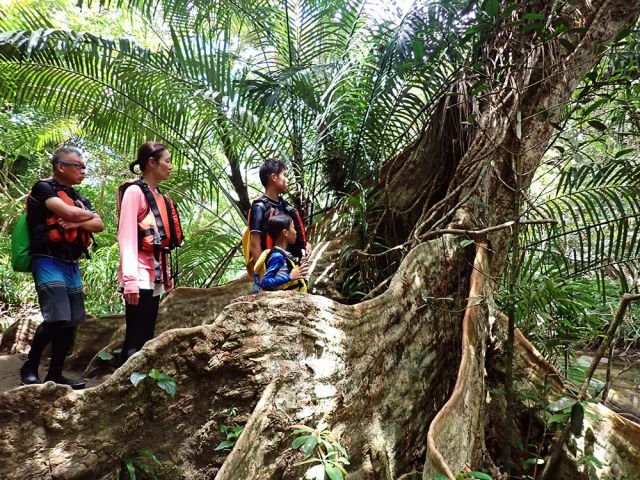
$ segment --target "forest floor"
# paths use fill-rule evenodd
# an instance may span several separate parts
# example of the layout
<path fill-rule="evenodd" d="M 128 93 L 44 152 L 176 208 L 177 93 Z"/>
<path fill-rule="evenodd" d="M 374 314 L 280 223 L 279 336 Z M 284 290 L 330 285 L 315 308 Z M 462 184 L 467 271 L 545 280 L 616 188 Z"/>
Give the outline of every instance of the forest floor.
<path fill-rule="evenodd" d="M 0 393 L 21 386 L 20 381 L 19 370 L 26 359 L 29 349 L 29 345 L 18 344 L 13 346 L 13 352 L 0 355 Z M 0 307 L 0 342 L 1 340 L 3 331 L 17 321 L 32 318 L 39 322 L 42 318 L 40 311 L 37 305 L 28 305 L 17 307 L 2 304 Z M 43 380 L 48 370 L 49 359 L 45 353 L 39 368 L 39 376 Z M 86 379 L 88 388 L 99 385 L 106 379 L 104 377 L 99 379 Z M 76 378 L 82 376 L 82 372 L 65 369 L 63 375 Z"/>
<path fill-rule="evenodd" d="M 17 387 L 21 386 L 20 381 L 19 370 L 27 357 L 26 353 L 14 353 L 16 354 L 0 355 L 0 393 L 10 390 Z M 48 369 L 49 359 L 43 359 L 40 365 L 39 371 L 39 375 L 42 380 L 45 377 Z M 86 388 L 94 387 L 103 382 L 106 378 L 102 377 L 100 378 L 87 378 L 87 384 Z M 65 369 L 62 374 L 68 377 L 78 378 L 82 376 L 82 372 Z"/>

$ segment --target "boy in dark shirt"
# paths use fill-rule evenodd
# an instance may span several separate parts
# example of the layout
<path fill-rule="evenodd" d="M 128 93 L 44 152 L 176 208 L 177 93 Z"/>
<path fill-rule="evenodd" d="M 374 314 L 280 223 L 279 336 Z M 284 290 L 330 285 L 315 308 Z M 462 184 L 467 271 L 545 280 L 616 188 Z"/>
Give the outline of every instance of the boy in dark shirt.
<path fill-rule="evenodd" d="M 250 241 L 250 254 L 249 269 L 252 273 L 254 264 L 263 251 L 272 247 L 274 240 L 267 233 L 267 223 L 272 216 L 284 214 L 291 218 L 296 232 L 296 238 L 294 243 L 284 247 L 294 258 L 298 262 L 309 255 L 312 247 L 307 241 L 306 234 L 302 220 L 298 212 L 280 196 L 288 191 L 287 169 L 282 161 L 275 159 L 268 159 L 260 168 L 259 174 L 261 182 L 265 188 L 265 192 L 253 202 L 249 217 Z"/>
<path fill-rule="evenodd" d="M 304 278 L 308 273 L 308 265 L 305 260 L 298 267 L 287 248 L 295 243 L 297 235 L 292 219 L 286 215 L 277 215 L 270 218 L 267 225 L 267 233 L 274 239 L 274 246 L 269 250 L 262 253 L 256 264 L 256 271 L 263 272 L 262 264 L 265 263 L 264 273 L 259 280 L 259 286 L 264 290 L 295 290 L 303 292 L 307 292 L 307 286 Z"/>
<path fill-rule="evenodd" d="M 79 257 L 87 251 L 91 233 L 103 231 L 103 222 L 87 200 L 73 189 L 73 185 L 81 183 L 85 175 L 85 164 L 80 151 L 74 148 L 64 147 L 57 150 L 52 156 L 53 177 L 39 181 L 33 186 L 27 201 L 27 220 L 31 236 L 32 270 L 43 320 L 36 330 L 27 359 L 20 371 L 22 385 L 41 383 L 38 373 L 40 358 L 46 346 L 50 343 L 52 355 L 48 374 L 45 380 L 80 388 L 84 388 L 84 379 L 68 379 L 62 375 L 63 363 L 71 348 L 77 325 L 85 321 L 84 297 L 78 264 Z"/>

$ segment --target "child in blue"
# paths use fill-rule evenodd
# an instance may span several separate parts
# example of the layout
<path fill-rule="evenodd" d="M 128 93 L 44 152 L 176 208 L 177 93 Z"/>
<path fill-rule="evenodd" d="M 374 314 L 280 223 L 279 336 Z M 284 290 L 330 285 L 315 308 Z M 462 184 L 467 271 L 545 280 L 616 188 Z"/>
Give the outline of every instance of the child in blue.
<path fill-rule="evenodd" d="M 304 277 L 308 274 L 308 264 L 304 259 L 300 266 L 296 265 L 292 254 L 287 251 L 287 247 L 295 243 L 297 234 L 292 218 L 287 215 L 275 215 L 269 219 L 267 226 L 267 232 L 274 241 L 274 248 L 263 251 L 255 265 L 255 282 L 262 290 L 293 290 L 303 292 L 307 292 L 307 285 Z"/>

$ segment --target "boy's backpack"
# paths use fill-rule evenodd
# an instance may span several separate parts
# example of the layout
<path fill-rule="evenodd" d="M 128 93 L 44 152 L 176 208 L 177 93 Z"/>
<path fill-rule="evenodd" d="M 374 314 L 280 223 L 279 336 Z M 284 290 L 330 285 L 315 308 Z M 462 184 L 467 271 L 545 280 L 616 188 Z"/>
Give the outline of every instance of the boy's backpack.
<path fill-rule="evenodd" d="M 268 249 L 263 251 L 254 266 L 254 277 L 257 276 L 256 282 L 260 283 L 265 275 L 269 258 L 274 249 Z M 274 290 L 292 290 L 304 293 L 307 293 L 307 283 L 305 279 L 299 279 L 297 280 L 293 280 L 279 286 Z M 285 255 L 285 259 L 288 265 L 289 272 L 299 266 L 287 255 Z"/>
<path fill-rule="evenodd" d="M 12 252 L 11 261 L 13 270 L 17 272 L 32 272 L 31 265 L 32 259 L 30 251 L 31 243 L 31 239 L 26 210 L 18 219 L 11 233 L 11 244 Z"/>
<path fill-rule="evenodd" d="M 306 244 L 306 234 L 302 220 L 299 213 L 294 207 L 283 201 L 285 205 L 285 214 L 289 215 L 294 222 L 296 229 L 299 233 L 297 241 L 303 248 Z M 250 240 L 251 234 L 250 229 L 251 211 L 250 209 L 247 219 L 247 226 L 243 232 L 242 241 L 242 247 L 244 262 L 248 272 L 251 273 L 249 269 L 249 265 L 252 259 L 250 249 Z M 265 210 L 266 218 L 270 218 L 272 214 L 272 209 L 266 197 L 262 195 L 252 202 L 252 208 L 257 204 L 262 206 Z M 273 245 L 273 240 L 265 231 L 265 250 L 271 249 Z"/>
<path fill-rule="evenodd" d="M 166 274 L 167 257 L 171 250 L 181 246 L 184 239 L 177 207 L 168 196 L 161 194 L 164 201 L 159 204 L 149 186 L 141 179 L 136 179 L 125 183 L 119 187 L 116 204 L 119 219 L 121 208 L 121 203 L 125 192 L 131 185 L 137 185 L 142 190 L 149 208 L 147 215 L 138 224 L 138 242 L 140 250 L 153 252 L 154 258 L 155 283 L 162 283 L 163 277 L 165 286 L 168 286 L 168 274 L 162 275 L 163 270 Z M 176 271 L 171 273 L 173 277 L 177 277 L 178 273 L 176 265 Z"/>

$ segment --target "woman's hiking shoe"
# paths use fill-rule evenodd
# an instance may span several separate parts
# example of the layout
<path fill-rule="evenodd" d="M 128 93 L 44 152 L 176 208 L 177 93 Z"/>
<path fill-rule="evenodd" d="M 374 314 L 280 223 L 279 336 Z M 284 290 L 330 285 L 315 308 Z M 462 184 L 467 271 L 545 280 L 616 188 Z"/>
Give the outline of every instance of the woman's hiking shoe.
<path fill-rule="evenodd" d="M 54 383 L 71 386 L 75 390 L 84 389 L 86 385 L 86 381 L 82 378 L 76 379 L 71 379 L 60 375 L 56 377 L 52 377 L 48 375 L 47 376 L 44 381 L 53 381 Z"/>
<path fill-rule="evenodd" d="M 29 385 L 40 384 L 42 383 L 38 375 L 38 366 L 32 364 L 31 360 L 27 360 L 20 369 L 20 376 L 22 385 Z"/>

